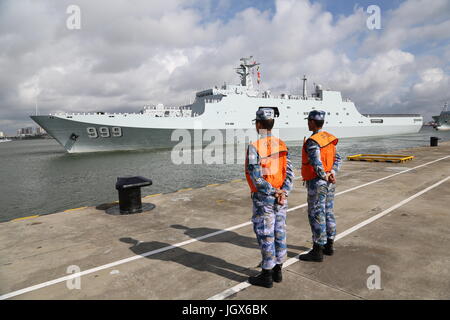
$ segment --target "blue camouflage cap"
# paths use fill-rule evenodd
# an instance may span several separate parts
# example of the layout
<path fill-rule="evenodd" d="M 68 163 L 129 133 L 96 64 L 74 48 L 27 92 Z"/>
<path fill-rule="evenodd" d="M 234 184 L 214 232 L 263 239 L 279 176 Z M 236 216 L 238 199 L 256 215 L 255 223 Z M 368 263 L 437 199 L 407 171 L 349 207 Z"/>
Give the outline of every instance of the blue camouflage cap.
<path fill-rule="evenodd" d="M 307 118 L 304 119 L 313 120 L 324 120 L 325 118 L 325 112 L 323 111 L 318 110 L 314 110 L 310 112 Z"/>
<path fill-rule="evenodd" d="M 271 108 L 260 108 L 256 113 L 256 119 L 253 120 L 267 120 L 274 119 L 275 115 L 275 113 L 273 109 Z"/>

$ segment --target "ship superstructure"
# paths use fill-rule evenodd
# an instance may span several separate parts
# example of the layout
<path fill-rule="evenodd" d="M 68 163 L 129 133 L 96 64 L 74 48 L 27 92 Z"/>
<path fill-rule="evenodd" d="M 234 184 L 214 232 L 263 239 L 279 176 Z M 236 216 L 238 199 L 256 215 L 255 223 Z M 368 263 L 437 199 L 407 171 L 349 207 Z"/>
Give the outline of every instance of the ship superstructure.
<path fill-rule="evenodd" d="M 450 129 L 450 112 L 448 109 L 448 105 L 449 104 L 445 103 L 443 109 L 440 114 L 439 116 L 432 116 L 433 119 L 435 123 L 434 126 L 435 129 L 441 131 L 449 131 Z"/>

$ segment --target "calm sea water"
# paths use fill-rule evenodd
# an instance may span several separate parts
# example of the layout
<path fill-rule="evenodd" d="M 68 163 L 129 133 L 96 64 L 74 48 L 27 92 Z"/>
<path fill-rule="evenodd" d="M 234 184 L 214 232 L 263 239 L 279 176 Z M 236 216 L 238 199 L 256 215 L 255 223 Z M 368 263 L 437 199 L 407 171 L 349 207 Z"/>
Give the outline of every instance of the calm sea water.
<path fill-rule="evenodd" d="M 153 185 L 144 189 L 142 195 L 171 192 L 183 188 L 204 186 L 208 184 L 225 182 L 244 177 L 242 164 L 207 165 L 203 164 L 191 165 L 174 165 L 171 160 L 171 150 L 116 152 L 85 154 L 67 154 L 55 140 L 26 140 L 0 143 L 0 222 L 26 216 L 48 214 L 82 206 L 93 206 L 118 200 L 115 183 L 118 176 L 139 175 L 153 179 Z M 419 133 L 415 134 L 370 138 L 361 138 L 341 139 L 337 151 L 344 156 L 357 153 L 385 153 L 403 148 L 429 145 L 430 136 L 437 136 L 450 141 L 450 132 L 437 132 L 429 127 L 424 127 Z M 300 167 L 300 147 L 290 147 L 292 158 L 296 167 Z"/>

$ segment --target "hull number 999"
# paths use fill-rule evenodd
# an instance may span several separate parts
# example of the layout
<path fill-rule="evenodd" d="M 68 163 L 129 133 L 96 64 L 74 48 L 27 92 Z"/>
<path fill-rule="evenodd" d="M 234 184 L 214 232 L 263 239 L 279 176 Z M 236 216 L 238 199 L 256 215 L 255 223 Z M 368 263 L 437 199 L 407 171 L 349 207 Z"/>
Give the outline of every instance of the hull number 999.
<path fill-rule="evenodd" d="M 94 139 L 99 137 L 103 138 L 118 137 L 122 137 L 122 128 L 120 127 L 110 127 L 112 128 L 106 127 L 99 127 L 98 129 L 94 127 L 88 127 L 87 129 L 87 133 L 89 137 Z"/>

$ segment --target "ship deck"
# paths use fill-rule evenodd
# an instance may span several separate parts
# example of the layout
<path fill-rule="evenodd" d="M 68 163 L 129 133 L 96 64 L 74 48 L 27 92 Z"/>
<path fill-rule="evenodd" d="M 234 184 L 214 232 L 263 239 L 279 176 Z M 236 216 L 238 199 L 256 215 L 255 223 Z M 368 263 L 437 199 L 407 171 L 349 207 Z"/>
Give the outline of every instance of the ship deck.
<path fill-rule="evenodd" d="M 422 147 L 397 151 L 415 157 L 413 161 L 399 164 L 387 163 L 345 162 L 339 174 L 335 204 L 338 233 L 335 256 L 324 258 L 324 263 L 299 262 L 296 256 L 311 247 L 311 238 L 306 209 L 306 192 L 299 179 L 289 199 L 289 210 L 287 222 L 288 256 L 284 271 L 284 281 L 269 289 L 251 286 L 245 282 L 248 276 L 256 274 L 260 256 L 250 221 L 251 209 L 248 187 L 244 180 L 163 194 L 150 188 L 144 190 L 155 194 L 143 199 L 156 205 L 152 211 L 139 214 L 120 216 L 106 214 L 104 206 L 74 209 L 64 212 L 0 223 L 0 299 L 301 299 L 450 299 L 450 253 L 448 249 L 450 217 L 448 209 L 450 184 L 450 142 L 441 142 L 439 147 Z M 379 267 L 381 289 L 368 289 L 369 270 Z"/>

